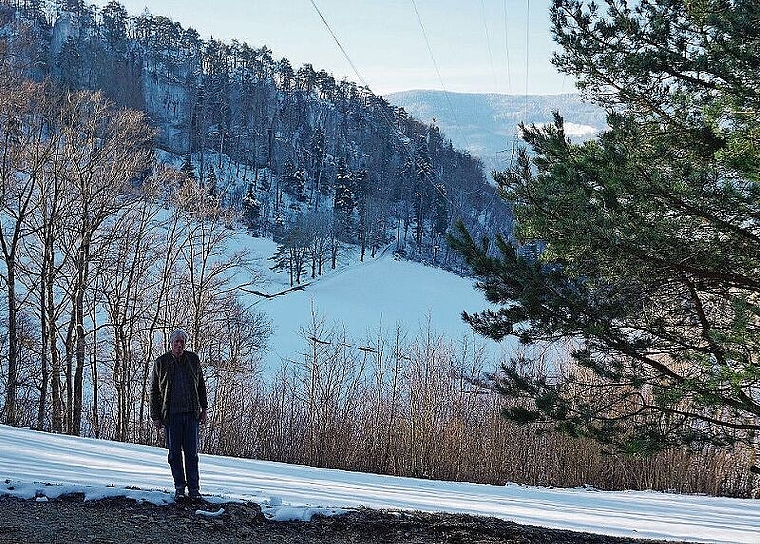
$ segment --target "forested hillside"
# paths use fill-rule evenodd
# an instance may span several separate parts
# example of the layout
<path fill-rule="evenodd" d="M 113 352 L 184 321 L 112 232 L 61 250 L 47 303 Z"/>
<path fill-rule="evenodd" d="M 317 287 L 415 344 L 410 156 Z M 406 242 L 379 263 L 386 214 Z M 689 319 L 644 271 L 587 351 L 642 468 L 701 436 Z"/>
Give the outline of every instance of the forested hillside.
<path fill-rule="evenodd" d="M 259 454 L 309 462 L 332 455 L 324 440 L 335 441 L 326 428 L 342 429 L 356 412 L 316 411 L 313 398 L 299 389 L 320 366 L 356 365 L 357 353 L 342 353 L 342 360 L 314 358 L 313 365 L 282 376 L 288 383 L 261 383 L 255 369 L 271 326 L 243 297 L 257 279 L 249 259 L 232 240 L 242 223 L 255 235 L 273 236 L 281 245 L 273 264 L 298 284 L 304 274 L 318 275 L 339 262 L 371 255 L 381 245 L 415 258 L 445 264 L 449 257 L 442 236 L 455 218 L 465 217 L 474 228 L 490 229 L 508 224 L 508 212 L 485 179 L 478 160 L 456 151 L 436 129 L 418 123 L 367 90 L 306 67 L 293 71 L 285 59 L 275 62 L 267 49 L 201 40 L 195 32 L 165 18 L 146 15 L 131 19 L 117 2 L 99 12 L 79 2 L 0 2 L 0 275 L 2 321 L 0 351 L 1 420 L 6 423 L 53 431 L 144 442 L 157 439 L 146 422 L 150 363 L 165 350 L 167 333 L 179 326 L 187 329 L 207 368 L 210 396 L 215 407 L 207 449 L 242 454 L 246 441 Z M 228 414 L 259 415 L 284 403 L 289 407 L 280 427 L 275 412 L 265 426 L 277 437 L 239 435 L 246 426 Z M 428 363 L 414 353 L 417 341 L 398 331 L 395 373 L 406 373 L 408 395 L 413 387 L 407 365 Z M 389 414 L 388 426 L 395 423 L 401 401 L 400 384 L 389 407 L 382 391 L 365 408 Z M 383 445 L 386 464 L 396 441 L 415 441 L 415 434 L 390 435 L 378 420 L 371 431 Z M 377 349 L 377 364 L 386 365 L 387 348 Z M 286 444 L 297 438 L 305 445 L 300 451 Z M 454 364 L 442 354 L 439 365 Z"/>
<path fill-rule="evenodd" d="M 101 10 L 77 0 L 50 2 L 6 2 L 2 15 L 6 36 L 27 37 L 24 52 L 30 62 L 29 74 L 36 78 L 51 77 L 55 84 L 70 90 L 100 90 L 118 105 L 146 112 L 151 125 L 157 129 L 156 146 L 185 161 L 184 170 L 193 174 L 207 191 L 221 200 L 222 205 L 240 213 L 254 234 L 271 236 L 284 241 L 287 250 L 304 248 L 303 231 L 320 232 L 332 242 L 360 245 L 362 257 L 395 239 L 399 251 L 411 257 L 441 263 L 455 257 L 439 250 L 445 245 L 442 236 L 458 217 L 477 230 L 491 231 L 509 226 L 508 208 L 494 196 L 479 160 L 456 149 L 435 126 L 422 124 L 368 89 L 349 81 L 336 81 L 330 74 L 307 63 L 296 68 L 263 45 L 202 39 L 197 32 L 163 16 L 146 13 L 132 18 L 121 5 L 113 1 Z"/>

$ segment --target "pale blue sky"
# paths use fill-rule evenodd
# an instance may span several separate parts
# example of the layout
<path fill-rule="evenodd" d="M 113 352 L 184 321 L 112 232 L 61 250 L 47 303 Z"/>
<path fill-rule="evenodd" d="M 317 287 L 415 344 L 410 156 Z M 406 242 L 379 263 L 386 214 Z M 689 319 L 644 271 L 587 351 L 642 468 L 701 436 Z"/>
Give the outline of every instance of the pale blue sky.
<path fill-rule="evenodd" d="M 415 89 L 434 89 L 461 92 L 524 94 L 555 94 L 575 91 L 572 79 L 557 73 L 549 60 L 555 45 L 551 39 L 548 17 L 549 0 L 185 0 L 119 0 L 133 16 L 146 8 L 154 15 L 164 15 L 198 31 L 204 39 L 211 37 L 229 42 L 233 37 L 254 47 L 268 45 L 276 59 L 287 57 L 295 68 L 306 62 L 332 73 L 336 79 L 346 78 L 369 86 L 376 94 Z M 319 9 L 356 69 L 352 68 L 315 9 Z M 108 0 L 96 0 L 101 7 Z"/>

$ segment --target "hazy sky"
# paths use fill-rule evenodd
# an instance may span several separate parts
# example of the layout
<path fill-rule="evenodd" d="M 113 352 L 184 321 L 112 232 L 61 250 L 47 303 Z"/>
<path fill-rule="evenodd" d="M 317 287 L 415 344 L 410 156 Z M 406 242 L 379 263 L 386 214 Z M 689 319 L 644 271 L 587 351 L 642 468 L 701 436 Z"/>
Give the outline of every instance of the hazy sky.
<path fill-rule="evenodd" d="M 118 0 L 133 16 L 147 8 L 153 15 L 163 15 L 197 30 L 204 39 L 211 37 L 228 42 L 234 38 L 253 47 L 269 46 L 275 59 L 287 57 L 295 68 L 307 62 L 332 74 L 338 80 L 345 78 L 370 87 L 376 94 L 415 89 L 434 89 L 461 92 L 524 94 L 554 94 L 575 91 L 572 80 L 558 73 L 550 63 L 551 51 L 556 47 L 551 38 L 548 17 L 549 0 Z M 317 7 L 342 47 L 343 53 L 318 13 Z M 102 7 L 108 0 L 95 0 Z"/>

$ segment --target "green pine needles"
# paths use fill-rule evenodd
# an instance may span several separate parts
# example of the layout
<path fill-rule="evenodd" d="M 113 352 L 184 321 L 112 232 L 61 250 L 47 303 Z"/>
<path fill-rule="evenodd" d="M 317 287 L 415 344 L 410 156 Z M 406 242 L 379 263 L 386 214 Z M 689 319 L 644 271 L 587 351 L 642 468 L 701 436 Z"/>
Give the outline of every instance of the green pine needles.
<path fill-rule="evenodd" d="M 593 141 L 575 145 L 565 135 L 560 114 L 549 127 L 522 126 L 523 138 L 533 153 L 523 150 L 511 169 L 494 175 L 502 195 L 513 207 L 516 224 L 513 238 L 496 237 L 496 245 L 474 241 L 463 226 L 448 240 L 467 260 L 489 301 L 502 305 L 499 310 L 464 316 L 478 332 L 496 339 L 515 334 L 529 346 L 561 343 L 567 353 L 544 368 L 528 355 L 516 358 L 495 377 L 498 389 L 514 401 L 504 414 L 515 421 L 558 428 L 575 436 L 589 436 L 630 454 L 649 454 L 674 446 L 730 448 L 740 442 L 756 449 L 760 418 L 760 162 L 760 4 L 752 0 L 607 0 L 598 4 L 584 0 L 554 0 L 551 10 L 554 37 L 563 50 L 553 61 L 561 71 L 575 76 L 585 97 L 609 110 L 608 129 Z"/>

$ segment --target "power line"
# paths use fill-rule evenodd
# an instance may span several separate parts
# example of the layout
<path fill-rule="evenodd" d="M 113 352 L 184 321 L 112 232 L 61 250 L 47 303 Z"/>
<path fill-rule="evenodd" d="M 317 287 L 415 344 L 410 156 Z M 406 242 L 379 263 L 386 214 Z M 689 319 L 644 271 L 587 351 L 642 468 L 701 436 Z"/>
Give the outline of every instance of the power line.
<path fill-rule="evenodd" d="M 319 16 L 323 23 L 354 71 L 357 77 L 368 90 L 369 86 L 361 75 L 324 16 L 314 0 L 310 0 L 310 2 Z M 416 165 L 417 161 L 405 144 L 404 139 L 406 138 L 400 131 L 392 120 L 388 118 L 387 113 L 384 108 L 380 107 L 380 112 L 389 127 L 394 132 L 401 143 L 404 150 L 411 162 Z M 425 170 L 423 179 L 428 182 L 433 189 L 445 200 L 452 205 L 454 204 L 440 187 L 430 178 L 430 174 Z"/>
<path fill-rule="evenodd" d="M 437 63 L 426 31 L 421 17 L 416 4 L 415 0 L 411 0 L 420 28 L 437 75 L 446 100 L 447 105 L 452 116 L 457 122 L 461 121 L 458 117 L 456 109 L 454 108 L 449 94 L 446 88 Z M 465 145 L 469 148 L 471 147 L 468 139 L 466 133 L 462 132 L 461 133 L 465 141 Z"/>
<path fill-rule="evenodd" d="M 491 69 L 494 81 L 494 92 L 498 92 L 498 86 L 495 66 L 493 58 L 489 32 L 488 28 L 485 4 L 484 0 L 481 0 L 481 10 L 486 40 L 487 47 Z"/>
<path fill-rule="evenodd" d="M 369 88 L 369 86 L 361 75 L 349 56 L 338 39 L 320 10 L 316 4 L 314 0 L 309 0 L 322 21 L 341 51 L 344 56 L 352 68 L 357 77 L 365 87 Z"/>
<path fill-rule="evenodd" d="M 411 0 L 412 5 L 413 7 L 419 24 L 429 53 L 440 82 L 443 89 L 444 87 L 443 78 L 442 78 L 438 65 L 436 61 L 424 26 L 416 4 L 415 0 Z"/>
<path fill-rule="evenodd" d="M 506 60 L 506 64 L 507 86 L 508 91 L 512 89 L 510 66 L 509 50 L 508 35 L 509 37 L 508 26 L 508 15 L 507 4 L 508 0 L 503 0 L 504 24 L 504 43 Z"/>

